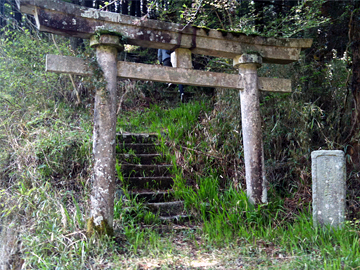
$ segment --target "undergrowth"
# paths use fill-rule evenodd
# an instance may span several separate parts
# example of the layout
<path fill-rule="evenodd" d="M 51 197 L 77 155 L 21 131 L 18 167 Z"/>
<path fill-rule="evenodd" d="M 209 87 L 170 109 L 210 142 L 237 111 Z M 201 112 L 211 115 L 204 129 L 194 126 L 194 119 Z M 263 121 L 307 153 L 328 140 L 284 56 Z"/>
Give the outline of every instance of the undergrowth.
<path fill-rule="evenodd" d="M 182 105 L 171 114 L 167 108 L 161 112 L 159 107 L 154 107 L 140 113 L 136 113 L 134 118 L 129 117 L 127 122 L 122 122 L 120 126 L 125 126 L 129 123 L 137 123 L 137 129 L 132 130 L 139 132 L 157 132 L 167 141 L 167 147 L 173 155 L 172 159 L 175 166 L 175 180 L 174 189 L 176 197 L 183 200 L 189 214 L 193 216 L 194 220 L 189 226 L 189 234 L 197 249 L 225 249 L 236 246 L 244 246 L 248 247 L 240 254 L 256 258 L 266 255 L 266 259 L 262 259 L 260 263 L 250 263 L 251 267 L 282 269 L 294 268 L 321 269 L 334 269 L 356 267 L 360 265 L 360 261 L 357 257 L 360 250 L 358 246 L 358 227 L 355 223 L 347 222 L 344 227 L 337 229 L 313 227 L 310 204 L 306 202 L 300 203 L 301 209 L 290 209 L 287 203 L 277 193 L 277 184 L 272 184 L 270 203 L 262 205 L 254 206 L 248 202 L 246 194 L 240 185 L 230 179 L 223 180 L 225 175 L 221 169 L 214 169 L 210 162 L 216 160 L 216 152 L 210 156 L 205 154 L 208 159 L 203 161 L 205 170 L 197 170 L 194 166 L 192 172 L 194 178 L 191 186 L 185 176 L 184 172 L 191 163 L 191 155 L 199 160 L 199 155 L 209 152 L 208 145 L 200 144 L 200 138 L 196 138 L 191 143 L 191 136 L 199 129 L 210 127 L 214 129 L 222 128 L 217 117 L 221 117 L 222 113 L 212 116 L 210 111 L 205 109 L 201 115 L 194 117 L 196 119 L 190 129 L 176 118 L 171 119 L 172 114 L 178 116 L 178 111 L 182 111 L 182 116 L 186 116 L 197 104 L 192 103 Z M 157 239 L 159 245 L 163 246 L 162 252 L 166 254 L 169 243 L 165 244 L 163 238 L 157 238 L 152 231 L 159 226 L 155 218 L 145 221 L 147 210 L 133 200 L 131 204 L 134 212 L 139 213 L 123 224 L 127 235 L 133 251 L 140 256 L 149 256 L 148 249 L 148 237 Z M 185 132 L 178 132 L 176 136 L 166 135 L 166 126 L 179 128 L 184 127 Z M 151 226 L 145 228 L 134 224 L 134 218 Z M 179 149 L 183 153 L 185 162 L 179 159 Z M 221 133 L 216 135 L 218 139 L 225 135 Z M 210 126 L 207 124 L 216 122 L 219 124 Z M 274 260 L 278 262 L 277 266 L 272 265 Z M 123 212 L 118 208 L 118 215 Z M 204 140 L 212 140 L 210 136 Z M 223 113 L 230 114 L 231 110 Z M 157 251 L 156 256 L 161 256 Z M 223 127 L 225 131 L 229 127 Z"/>
<path fill-rule="evenodd" d="M 209 111 L 209 103 L 205 100 L 201 102 L 193 102 L 186 104 L 181 104 L 177 107 L 173 108 L 162 107 L 157 104 L 151 104 L 149 108 L 144 108 L 143 110 L 123 112 L 118 118 L 117 132 L 136 132 L 140 133 L 143 132 L 164 134 L 170 140 L 179 143 L 179 140 L 186 138 L 186 134 L 191 131 L 192 131 L 198 120 L 201 115 Z"/>
<path fill-rule="evenodd" d="M 315 228 L 312 223 L 309 194 L 310 181 L 308 156 L 312 148 L 324 146 L 331 149 L 336 145 L 337 129 L 325 131 L 326 123 L 346 121 L 338 117 L 336 113 L 326 115 L 324 111 L 316 102 L 299 103 L 302 89 L 299 81 L 295 94 L 284 98 L 277 94 L 262 94 L 261 101 L 264 123 L 270 202 L 255 207 L 248 202 L 245 192 L 238 93 L 232 90 L 217 90 L 215 104 L 207 98 L 169 108 L 159 103 L 150 106 L 120 111 L 117 132 L 152 132 L 160 135 L 160 151 L 167 155 L 174 166 L 175 183 L 174 188 L 176 198 L 184 200 L 187 210 L 194 220 L 177 226 L 162 225 L 157 216 L 149 212 L 144 204 L 133 199 L 123 190 L 122 199 L 115 204 L 115 238 L 87 236 L 84 229 L 91 186 L 91 98 L 91 89 L 81 88 L 78 93 L 84 99 L 81 104 L 76 104 L 76 94 L 70 81 L 66 76 L 43 73 L 44 53 L 59 53 L 49 36 L 33 36 L 26 32 L 21 34 L 10 32 L 1 37 L 0 110 L 0 138 L 1 142 L 0 165 L 1 188 L 0 193 L 0 262 L 9 268 L 38 269 L 238 269 L 350 269 L 359 267 L 359 228 L 357 220 L 348 220 L 341 229 Z M 67 53 L 67 41 L 58 41 L 58 47 L 63 54 Z M 343 95 L 338 93 L 334 96 L 339 104 Z M 82 79 L 76 78 L 77 85 L 84 85 Z M 339 63 L 335 68 L 344 70 Z"/>

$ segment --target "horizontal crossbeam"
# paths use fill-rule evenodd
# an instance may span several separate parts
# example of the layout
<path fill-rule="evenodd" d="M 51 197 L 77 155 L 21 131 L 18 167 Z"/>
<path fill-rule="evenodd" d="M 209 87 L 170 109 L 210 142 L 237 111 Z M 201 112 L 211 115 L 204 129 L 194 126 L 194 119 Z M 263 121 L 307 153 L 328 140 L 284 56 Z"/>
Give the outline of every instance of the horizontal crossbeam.
<path fill-rule="evenodd" d="M 286 64 L 298 60 L 301 49 L 311 47 L 312 39 L 269 38 L 258 36 L 249 36 L 239 33 L 222 31 L 207 29 L 191 26 L 184 27 L 183 25 L 154 20 L 146 19 L 88 8 L 78 6 L 58 0 L 20 0 L 20 8 L 22 12 L 34 15 L 40 31 L 45 31 L 57 34 L 84 38 L 88 38 L 97 33 L 108 33 L 119 34 L 125 37 L 127 43 L 144 47 L 173 50 L 177 48 L 183 48 L 190 49 L 192 53 L 228 58 L 233 58 L 244 53 L 255 52 L 261 55 L 264 63 L 273 63 Z"/>
<path fill-rule="evenodd" d="M 134 79 L 179 84 L 198 86 L 236 89 L 243 90 L 243 82 L 239 74 L 229 74 L 188 69 L 167 67 L 158 65 L 153 65 L 129 62 L 118 61 L 117 65 L 118 71 L 118 76 L 123 78 Z M 75 57 L 52 55 L 47 55 L 46 60 L 46 71 L 58 73 L 64 73 L 89 76 L 89 75 L 93 75 L 93 71 L 88 61 L 80 58 Z M 259 90 L 275 92 L 291 92 L 291 80 L 287 79 L 269 78 L 260 78 L 258 80 Z"/>

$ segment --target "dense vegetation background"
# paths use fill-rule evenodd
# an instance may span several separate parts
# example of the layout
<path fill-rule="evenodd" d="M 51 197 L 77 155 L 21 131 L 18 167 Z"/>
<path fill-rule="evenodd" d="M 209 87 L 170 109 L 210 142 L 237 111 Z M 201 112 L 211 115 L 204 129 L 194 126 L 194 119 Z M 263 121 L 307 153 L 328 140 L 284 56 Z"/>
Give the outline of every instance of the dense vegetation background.
<path fill-rule="evenodd" d="M 294 91 L 290 94 L 261 93 L 261 101 L 266 167 L 271 205 L 253 213 L 243 205 L 234 207 L 229 190 L 245 189 L 240 113 L 238 92 L 230 89 L 206 89 L 187 87 L 187 91 L 196 93 L 193 103 L 185 104 L 180 114 L 172 116 L 168 111 L 179 106 L 165 100 L 163 96 L 166 86 L 162 84 L 124 80 L 119 80 L 119 131 L 147 131 L 153 122 L 162 115 L 181 119 L 193 107 L 195 118 L 186 124 L 180 120 L 178 126 L 157 126 L 175 134 L 167 144 L 175 155 L 175 164 L 179 167 L 184 178 L 195 185 L 192 189 L 179 192 L 179 196 L 188 197 L 189 210 L 201 212 L 205 201 L 209 203 L 211 197 L 217 203 L 211 211 L 219 217 L 220 202 L 230 202 L 222 206 L 247 221 L 240 226 L 254 229 L 251 224 L 274 228 L 292 224 L 309 209 L 311 200 L 311 151 L 321 149 L 341 149 L 346 153 L 347 167 L 347 218 L 351 227 L 358 231 L 360 184 L 359 128 L 360 118 L 360 1 L 296 1 L 276 0 L 272 1 L 200 0 L 154 1 L 74 1 L 68 2 L 115 12 L 186 24 L 190 23 L 204 27 L 275 37 L 314 38 L 313 47 L 304 51 L 299 61 L 288 66 L 265 65 L 259 70 L 260 76 L 292 78 Z M 110 240 L 106 246 L 87 238 L 82 232 L 87 209 L 91 168 L 92 112 L 94 89 L 90 79 L 44 72 L 46 54 L 60 54 L 92 58 L 94 54 L 86 41 L 37 32 L 33 17 L 20 13 L 14 0 L 0 0 L 0 192 L 2 235 L 0 255 L 3 265 L 32 268 L 77 267 L 87 268 L 90 262 L 98 267 L 102 264 L 95 258 L 115 255 L 119 247 Z M 332 261 L 338 255 L 338 264 L 355 267 L 360 265 L 355 259 L 359 250 L 352 246 L 350 259 L 342 259 L 345 255 L 336 252 L 336 236 L 325 238 L 335 250 L 318 256 L 316 240 L 310 232 L 298 232 L 310 241 L 295 239 L 294 244 L 306 254 L 315 254 L 314 268 Z M 232 67 L 232 60 L 194 55 L 194 68 L 222 72 L 237 73 Z M 128 46 L 120 57 L 129 61 L 156 63 L 156 50 Z M 122 227 L 135 255 L 140 241 L 143 232 L 137 225 L 138 219 Z M 225 239 L 236 239 L 233 233 L 218 236 L 224 227 L 206 229 L 206 221 L 199 219 L 208 238 L 218 243 Z M 232 214 L 222 212 L 226 224 L 235 231 L 239 230 L 238 219 L 231 220 Z M 253 237 L 266 238 L 263 234 L 253 231 L 246 241 Z M 348 246 L 356 242 L 356 236 L 349 236 Z M 69 255 L 72 259 L 64 263 Z"/>

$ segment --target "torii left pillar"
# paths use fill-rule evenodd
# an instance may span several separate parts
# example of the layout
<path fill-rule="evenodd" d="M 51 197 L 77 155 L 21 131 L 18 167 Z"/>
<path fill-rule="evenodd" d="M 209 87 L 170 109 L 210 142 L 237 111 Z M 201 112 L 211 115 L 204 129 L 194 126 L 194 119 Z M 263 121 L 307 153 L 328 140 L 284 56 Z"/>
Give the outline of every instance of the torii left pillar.
<path fill-rule="evenodd" d="M 108 35 L 103 35 L 99 36 L 92 36 L 90 40 L 90 46 L 96 49 L 96 55 L 97 61 L 103 73 L 105 84 L 97 88 L 95 97 L 94 112 L 93 147 L 93 156 L 94 160 L 93 175 L 93 183 L 90 201 L 90 216 L 87 229 L 89 233 L 96 231 L 102 234 L 113 234 L 113 217 L 114 205 L 115 173 L 116 119 L 117 99 L 117 59 L 118 51 L 123 49 L 118 36 Z"/>

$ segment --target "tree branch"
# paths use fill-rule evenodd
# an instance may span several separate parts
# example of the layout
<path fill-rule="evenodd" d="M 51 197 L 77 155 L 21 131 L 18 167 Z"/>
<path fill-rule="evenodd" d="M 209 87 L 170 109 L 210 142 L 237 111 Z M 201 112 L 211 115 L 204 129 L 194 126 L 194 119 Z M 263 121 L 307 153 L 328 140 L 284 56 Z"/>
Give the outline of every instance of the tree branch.
<path fill-rule="evenodd" d="M 201 0 L 197 9 L 194 15 L 190 20 L 181 30 L 182 31 L 190 24 L 194 21 L 200 9 L 200 8 L 202 5 L 203 0 Z"/>

